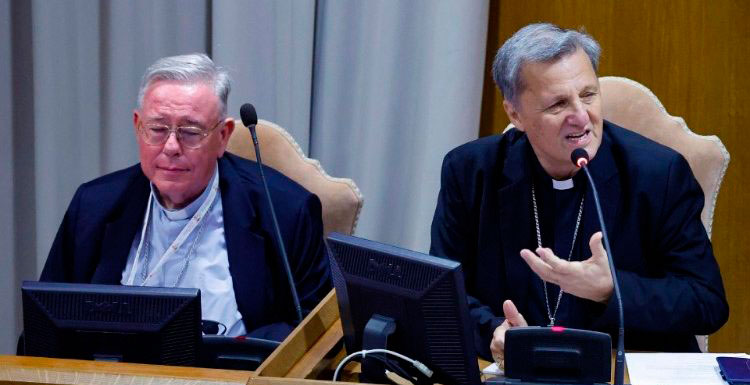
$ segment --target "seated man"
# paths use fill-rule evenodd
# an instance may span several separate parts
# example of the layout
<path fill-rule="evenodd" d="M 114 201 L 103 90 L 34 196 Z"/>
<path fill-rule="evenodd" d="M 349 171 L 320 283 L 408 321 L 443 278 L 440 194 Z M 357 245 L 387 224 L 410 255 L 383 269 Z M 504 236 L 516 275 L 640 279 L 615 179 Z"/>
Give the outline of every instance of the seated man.
<path fill-rule="evenodd" d="M 201 53 L 160 59 L 149 68 L 143 78 L 133 119 L 135 136 L 139 147 L 140 164 L 98 178 L 79 187 L 65 215 L 51 249 L 40 279 L 45 281 L 199 288 L 201 292 L 203 319 L 217 321 L 225 326 L 228 336 L 246 335 L 281 340 L 291 331 L 296 316 L 289 286 L 273 233 L 272 221 L 256 164 L 224 151 L 234 128 L 234 120 L 227 117 L 227 100 L 230 89 L 229 75 Z M 311 310 L 331 288 L 329 267 L 324 245 L 320 202 L 317 197 L 278 172 L 268 168 L 266 174 L 302 307 Z"/>
<path fill-rule="evenodd" d="M 431 254 L 459 260 L 464 267 L 472 315 L 476 322 L 478 350 L 500 362 L 503 357 L 505 331 L 511 327 L 531 325 L 557 325 L 609 332 L 616 343 L 618 321 L 609 266 L 591 191 L 585 176 L 569 159 L 575 148 L 585 148 L 591 159 L 589 167 L 598 187 L 623 299 L 625 322 L 625 345 L 627 349 L 667 351 L 699 351 L 694 335 L 715 333 L 728 319 L 728 307 L 719 270 L 700 216 L 705 198 L 685 159 L 675 151 L 602 119 L 600 86 L 596 72 L 601 48 L 590 35 L 548 24 L 532 24 L 517 31 L 498 51 L 493 67 L 493 76 L 504 97 L 503 107 L 515 128 L 504 134 L 479 139 L 452 150 L 443 161 L 441 189 L 432 225 Z"/>

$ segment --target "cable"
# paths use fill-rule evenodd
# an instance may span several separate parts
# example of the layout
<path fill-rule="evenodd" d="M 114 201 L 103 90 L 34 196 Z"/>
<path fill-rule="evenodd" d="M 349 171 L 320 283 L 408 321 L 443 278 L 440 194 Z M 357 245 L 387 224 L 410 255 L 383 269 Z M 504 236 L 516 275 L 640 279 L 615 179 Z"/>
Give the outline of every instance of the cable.
<path fill-rule="evenodd" d="M 386 368 L 386 377 L 390 370 L 390 372 L 394 373 L 404 379 L 408 380 L 412 383 L 414 383 L 415 378 L 397 363 L 384 357 L 377 355 L 373 355 L 369 357 L 369 358 L 378 360 L 384 364 Z"/>
<path fill-rule="evenodd" d="M 364 359 L 367 354 L 376 353 L 381 353 L 390 354 L 410 363 L 415 368 L 429 378 L 434 373 L 427 366 L 420 362 L 396 352 L 384 349 L 372 349 L 370 350 L 364 350 L 350 354 L 341 361 L 336 370 L 333 377 L 333 381 L 336 382 L 340 371 L 347 362 L 358 355 L 361 355 Z M 371 358 L 377 359 L 385 364 L 395 373 L 407 380 L 412 379 L 411 375 L 405 372 L 404 369 L 397 365 L 393 366 L 391 362 L 383 357 L 373 356 Z"/>
<path fill-rule="evenodd" d="M 340 371 L 346 364 L 349 361 L 353 358 L 359 355 L 365 358 L 367 354 L 378 353 L 390 354 L 412 364 L 412 366 L 429 378 L 434 373 L 427 366 L 420 362 L 403 355 L 397 352 L 385 349 L 371 349 L 369 350 L 363 350 L 349 354 L 340 362 L 335 371 L 332 382 L 336 382 Z"/>

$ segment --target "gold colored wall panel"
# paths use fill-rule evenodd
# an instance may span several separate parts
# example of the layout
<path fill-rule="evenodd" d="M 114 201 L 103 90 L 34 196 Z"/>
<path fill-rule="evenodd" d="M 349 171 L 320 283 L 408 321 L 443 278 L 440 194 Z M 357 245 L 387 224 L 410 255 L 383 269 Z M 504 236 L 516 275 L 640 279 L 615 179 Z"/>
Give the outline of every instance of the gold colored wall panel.
<path fill-rule="evenodd" d="M 713 1 L 666 1 L 662 0 L 584 1 L 509 0 L 491 2 L 487 61 L 480 136 L 499 132 L 509 123 L 502 107 L 502 97 L 492 83 L 490 71 L 492 60 L 500 44 L 521 27 L 529 23 L 542 21 L 555 23 L 568 28 L 585 27 L 602 45 L 602 55 L 599 74 L 629 77 L 645 85 L 657 95 L 671 115 L 683 117 L 693 131 L 700 134 L 714 134 L 720 137 L 731 155 L 731 161 L 720 192 L 714 219 L 713 238 L 714 250 L 720 265 L 730 306 L 730 321 L 708 341 L 710 350 L 716 352 L 735 351 L 750 352 L 750 311 L 750 295 L 747 282 L 750 277 L 750 189 L 743 181 L 750 181 L 750 135 L 744 131 L 750 122 L 750 83 L 747 73 L 750 69 L 750 1 L 717 0 Z"/>

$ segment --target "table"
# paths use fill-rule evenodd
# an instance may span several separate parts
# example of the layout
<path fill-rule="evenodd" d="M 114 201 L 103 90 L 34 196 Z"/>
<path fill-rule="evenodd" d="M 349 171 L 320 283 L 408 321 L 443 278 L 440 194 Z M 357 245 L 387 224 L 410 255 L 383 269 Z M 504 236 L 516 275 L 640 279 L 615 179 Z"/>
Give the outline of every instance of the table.
<path fill-rule="evenodd" d="M 227 370 L 124 363 L 119 363 L 20 356 L 0 355 L 0 384 L 15 384 L 19 383 L 40 384 L 102 384 L 201 385 L 205 384 L 228 385 L 247 384 L 254 373 L 250 371 Z"/>

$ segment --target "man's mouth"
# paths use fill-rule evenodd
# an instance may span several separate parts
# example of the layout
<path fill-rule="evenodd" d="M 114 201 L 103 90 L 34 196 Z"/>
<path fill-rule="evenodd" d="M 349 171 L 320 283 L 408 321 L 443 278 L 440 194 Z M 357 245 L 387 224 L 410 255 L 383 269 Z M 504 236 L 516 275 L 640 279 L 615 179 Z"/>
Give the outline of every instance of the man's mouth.
<path fill-rule="evenodd" d="M 575 144 L 586 144 L 583 142 L 585 142 L 589 139 L 590 135 L 590 130 L 588 129 L 581 132 L 577 133 L 570 134 L 565 136 L 566 140 Z"/>
<path fill-rule="evenodd" d="M 158 169 L 169 172 L 183 172 L 188 171 L 188 169 L 176 167 L 157 167 Z"/>

